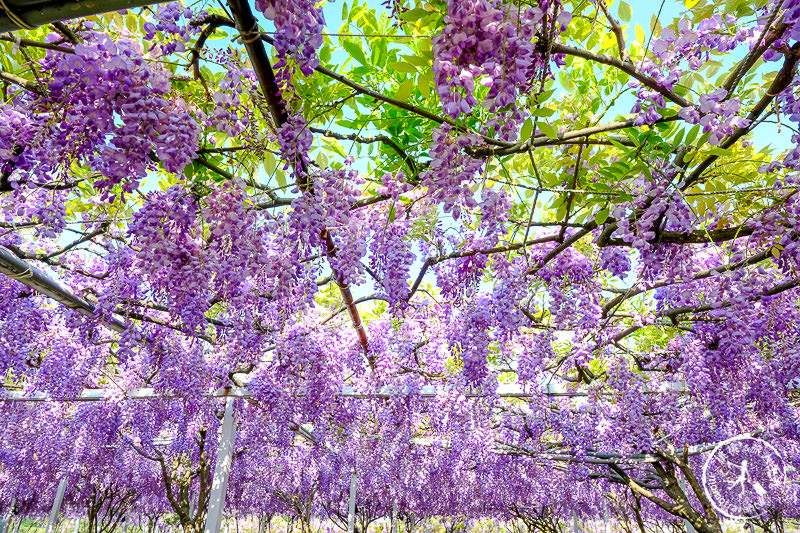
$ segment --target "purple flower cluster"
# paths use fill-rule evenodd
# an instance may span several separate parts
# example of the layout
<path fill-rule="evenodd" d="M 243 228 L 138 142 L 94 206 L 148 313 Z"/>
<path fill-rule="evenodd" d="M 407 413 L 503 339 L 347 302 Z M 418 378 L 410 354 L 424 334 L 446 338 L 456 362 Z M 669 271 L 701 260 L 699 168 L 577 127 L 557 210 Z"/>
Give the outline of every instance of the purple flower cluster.
<path fill-rule="evenodd" d="M 433 71 L 438 93 L 445 113 L 454 119 L 472 112 L 472 107 L 479 104 L 476 94 L 476 82 L 488 88 L 483 105 L 492 113 L 503 113 L 503 120 L 493 123 L 500 137 L 510 141 L 516 137 L 518 126 L 526 117 L 519 98 L 528 91 L 536 78 L 536 71 L 544 68 L 544 59 L 536 50 L 533 40 L 538 31 L 545 31 L 551 6 L 547 1 L 536 7 L 520 7 L 497 0 L 449 0 L 443 32 L 432 39 L 434 56 Z M 557 8 L 559 12 L 557 24 L 563 32 L 571 18 L 569 12 Z"/>
<path fill-rule="evenodd" d="M 703 20 L 693 29 L 692 22 L 685 18 L 678 20 L 677 31 L 666 27 L 658 38 L 653 39 L 650 47 L 654 57 L 643 61 L 640 70 L 645 74 L 653 78 L 663 88 L 673 90 L 686 69 L 697 70 L 705 65 L 713 51 L 720 53 L 729 52 L 739 44 L 745 42 L 760 33 L 760 28 L 746 25 L 736 26 L 737 19 L 732 14 L 724 18 L 719 13 Z M 631 80 L 629 86 L 637 89 L 637 101 L 631 112 L 638 114 L 636 125 L 651 124 L 662 117 L 657 109 L 667 107 L 663 94 L 642 84 L 636 80 Z M 730 35 L 727 31 L 728 25 L 736 29 Z"/>
<path fill-rule="evenodd" d="M 631 269 L 631 259 L 629 253 L 624 249 L 616 247 L 605 247 L 600 250 L 599 255 L 600 263 L 602 267 L 610 272 L 611 274 L 620 278 L 624 278 Z"/>
<path fill-rule="evenodd" d="M 486 244 L 491 247 L 497 244 L 501 237 L 505 236 L 507 231 L 505 225 L 509 218 L 512 205 L 511 199 L 508 193 L 504 190 L 497 190 L 490 188 L 484 188 L 482 192 L 482 196 L 480 204 L 481 218 L 480 226 L 484 233 L 486 240 Z"/>
<path fill-rule="evenodd" d="M 709 94 L 700 95 L 698 106 L 685 107 L 677 114 L 690 124 L 702 124 L 704 133 L 709 133 L 709 143 L 717 146 L 724 136 L 733 134 L 737 128 L 745 128 L 750 125 L 750 121 L 737 115 L 742 104 L 738 97 L 727 99 L 728 93 L 724 88 L 719 88 Z"/>
<path fill-rule="evenodd" d="M 589 258 L 575 250 L 567 250 L 538 271 L 537 276 L 546 283 L 546 288 L 549 299 L 547 306 L 552 317 L 552 321 L 555 327 L 588 329 L 597 325 L 602 314 L 599 304 L 599 289 Z M 543 247 L 540 253 L 548 249 Z"/>
<path fill-rule="evenodd" d="M 594 134 L 580 139 L 581 173 L 574 174 L 576 145 L 538 146 L 546 204 L 526 226 L 530 205 L 516 200 L 475 155 L 479 140 L 447 126 L 433 130 L 427 147 L 424 127 L 397 141 L 415 155 L 427 149 L 419 183 L 396 171 L 397 159 L 370 161 L 371 174 L 360 176 L 350 158 L 321 169 L 310 160 L 309 106 L 289 102 L 296 113 L 274 136 L 253 133 L 265 120 L 251 97 L 255 79 L 238 50 L 208 53 L 227 70 L 214 90 L 180 82 L 205 115 L 174 97 L 170 71 L 156 65 L 193 31 L 182 23 L 192 15 L 170 4 L 148 20 L 164 46 L 147 54 L 122 31 L 119 40 L 74 25 L 83 40 L 70 59 L 59 51 L 38 49 L 40 91 L 9 87 L 0 112 L 0 246 L 37 266 L 95 307 L 85 317 L 26 286 L 31 274 L 0 278 L 0 371 L 19 394 L 50 393 L 53 402 L 0 402 L 0 511 L 14 502 L 27 517 L 47 514 L 60 477 L 70 481 L 64 514 L 86 517 L 92 496 L 116 483 L 134 494 L 130 509 L 153 526 L 173 528 L 175 511 L 184 531 L 198 531 L 183 512 L 210 483 L 223 401 L 213 392 L 243 380 L 253 398 L 233 402 L 238 427 L 226 509 L 237 516 L 283 515 L 304 531 L 333 532 L 332 522 L 346 516 L 350 471 L 358 472 L 357 511 L 360 531 L 390 513 L 395 502 L 409 529 L 439 528 L 466 533 L 558 529 L 573 518 L 598 525 L 611 501 L 630 501 L 630 486 L 618 484 L 621 471 L 649 487 L 635 505 L 648 530 L 678 523 L 669 459 L 643 464 L 628 456 L 616 472 L 607 463 L 628 454 L 691 449 L 677 476 L 700 472 L 713 444 L 748 431 L 774 443 L 786 460 L 789 489 L 771 490 L 757 506 L 796 520 L 800 417 L 791 384 L 800 374 L 800 238 L 798 175 L 769 175 L 765 191 L 718 190 L 717 184 L 749 187 L 757 163 L 735 154 L 699 177 L 709 187 L 697 194 L 685 178 L 699 162 L 672 144 L 675 129 L 625 128 L 636 150 Z M 510 138 L 498 123 L 519 121 L 528 88 L 520 73 L 535 79 L 546 68 L 530 44 L 558 22 L 559 8 L 551 3 L 529 8 L 493 1 L 449 2 L 445 31 L 436 41 L 445 99 L 459 118 L 482 102 L 501 137 Z M 787 36 L 800 15 L 793 2 L 775 1 L 757 10 L 757 22 L 742 24 L 716 15 L 694 24 L 682 20 L 653 43 L 655 59 L 644 67 L 669 88 L 717 51 L 750 47 L 767 10 L 783 5 Z M 250 145 L 275 143 L 298 188 L 278 194 L 206 174 L 179 175 L 200 141 L 199 123 L 209 139 L 231 137 L 218 164 L 254 161 Z M 276 21 L 288 77 L 297 63 L 313 64 L 313 40 L 320 20 L 316 4 L 261 0 L 258 6 Z M 713 143 L 745 124 L 736 115 L 750 103 L 754 84 L 729 94 L 710 86 L 680 117 L 705 128 Z M 332 293 L 331 274 L 353 286 L 365 330 L 357 331 Z M 179 173 L 111 205 L 102 197 L 157 171 Z M 773 100 L 791 122 L 800 122 L 797 81 Z M 574 178 L 569 224 L 563 224 L 551 188 Z M 83 387 L 104 387 L 109 397 L 97 402 L 72 402 Z M 125 392 L 147 387 L 168 396 L 155 401 L 128 398 Z M 678 502 L 692 506 L 695 520 L 707 520 L 697 492 Z M 640 92 L 647 120 L 658 114 L 657 96 Z M 523 397 L 502 398 L 501 387 L 509 381 L 524 387 Z M 512 174 L 528 163 L 522 152 L 505 166 Z M 71 244 L 64 230 L 76 228 L 87 239 Z M 562 122 L 583 122 L 581 111 L 571 109 Z M 111 316 L 125 324 L 122 333 L 105 327 Z M 607 209 L 611 218 L 595 228 L 591 219 Z M 799 156 L 794 152 L 783 162 L 793 168 Z M 367 331 L 366 353 L 358 337 Z"/>
<path fill-rule="evenodd" d="M 354 169 L 347 166 L 338 169 L 332 168 L 319 171 L 311 175 L 314 187 L 292 201 L 292 210 L 288 216 L 288 223 L 292 236 L 304 249 L 320 247 L 329 255 L 331 266 L 335 268 L 344 282 L 350 284 L 361 280 L 365 272 L 361 259 L 367 255 L 367 237 L 370 231 L 365 210 L 352 210 L 361 194 L 361 186 L 365 179 Z M 330 250 L 324 236 L 330 237 L 335 249 Z"/>
<path fill-rule="evenodd" d="M 431 160 L 430 167 L 420 175 L 422 185 L 427 188 L 431 201 L 435 203 L 442 203 L 444 212 L 449 213 L 456 219 L 460 218 L 462 209 L 473 209 L 478 205 L 470 186 L 474 184 L 483 170 L 483 161 L 471 157 L 464 153 L 464 148 L 477 144 L 478 140 L 474 135 L 461 135 L 454 137 L 450 134 L 451 130 L 450 126 L 445 125 L 434 131 L 432 138 L 432 143 L 429 153 Z"/>
<path fill-rule="evenodd" d="M 416 257 L 410 244 L 407 240 L 407 235 L 412 222 L 405 218 L 396 218 L 391 223 L 382 216 L 374 226 L 375 234 L 370 244 L 371 266 L 381 279 L 382 288 L 390 305 L 399 312 L 405 308 L 410 289 L 408 281 L 411 267 Z"/>
<path fill-rule="evenodd" d="M 319 63 L 315 52 L 323 43 L 322 34 L 325 23 L 321 8 L 316 7 L 314 0 L 256 0 L 255 5 L 267 18 L 273 21 L 276 29 L 275 42 L 275 47 L 279 60 L 275 66 L 279 83 L 283 85 L 291 86 L 291 79 L 294 69 L 290 67 L 289 59 L 291 58 L 303 74 L 308 76 Z"/>
<path fill-rule="evenodd" d="M 280 126 L 278 130 L 277 142 L 283 159 L 285 164 L 284 169 L 291 168 L 296 180 L 302 180 L 306 179 L 305 173 L 311 161 L 308 155 L 308 152 L 313 142 L 313 135 L 309 130 L 306 122 L 304 118 L 301 114 L 291 114 L 288 118 L 287 122 Z"/>
<path fill-rule="evenodd" d="M 235 58 L 227 58 L 225 75 L 218 85 L 218 90 L 212 96 L 215 106 L 207 115 L 203 122 L 205 126 L 225 133 L 230 137 L 235 138 L 240 136 L 247 130 L 248 126 L 256 121 L 251 110 L 243 102 L 243 95 L 253 90 L 255 83 L 255 74 L 252 69 L 244 67 Z M 213 143 L 213 137 L 208 140 Z"/>
<path fill-rule="evenodd" d="M 200 11 L 195 18 L 191 7 L 183 7 L 177 2 L 173 2 L 156 7 L 154 15 L 154 22 L 145 22 L 143 27 L 146 41 L 151 42 L 150 51 L 160 55 L 166 56 L 176 52 L 181 53 L 186 52 L 186 44 L 190 42 L 192 35 L 199 33 L 202 29 L 196 22 L 208 16 L 206 11 Z M 156 34 L 160 34 L 160 39 L 155 39 Z"/>
<path fill-rule="evenodd" d="M 14 162 L 16 169 L 43 175 L 53 171 L 70 160 L 89 162 L 92 168 L 106 176 L 94 184 L 109 194 L 108 189 L 120 183 L 130 192 L 153 166 L 150 156 L 153 151 L 167 172 L 180 172 L 195 156 L 201 130 L 185 101 L 170 99 L 169 73 L 157 65 L 145 61 L 140 45 L 135 41 L 123 39 L 113 40 L 105 34 L 93 33 L 85 42 L 76 45 L 74 54 L 52 53 L 42 60 L 42 67 L 51 76 L 47 97 L 38 99 L 24 111 L 20 108 L 13 118 L 26 126 L 22 132 L 13 134 L 15 139 L 31 141 L 22 145 L 6 139 L 0 140 L 0 148 L 18 145 L 21 149 Z M 61 118 L 57 121 L 51 120 L 54 113 Z"/>

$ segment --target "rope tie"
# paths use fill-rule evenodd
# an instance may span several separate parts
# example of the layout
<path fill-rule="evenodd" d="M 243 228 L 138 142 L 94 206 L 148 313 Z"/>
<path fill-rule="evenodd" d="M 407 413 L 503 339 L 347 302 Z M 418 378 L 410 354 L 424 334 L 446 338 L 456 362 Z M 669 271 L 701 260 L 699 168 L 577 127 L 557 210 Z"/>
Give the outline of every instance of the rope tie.
<path fill-rule="evenodd" d="M 21 273 L 15 274 L 17 273 L 6 273 L 7 276 L 18 281 L 21 281 L 31 279 L 35 276 L 34 275 L 31 267 L 29 267 Z"/>
<path fill-rule="evenodd" d="M 256 22 L 253 27 L 250 31 L 242 31 L 236 40 L 244 44 L 250 44 L 256 41 L 261 39 L 262 33 L 259 28 Z M 0 0 L 1 3 L 4 0 Z"/>
<path fill-rule="evenodd" d="M 16 25 L 20 28 L 28 30 L 33 30 L 37 28 L 29 24 L 25 21 L 13 10 L 8 6 L 5 0 L 0 0 L 0 7 L 6 14 L 9 19 Z"/>

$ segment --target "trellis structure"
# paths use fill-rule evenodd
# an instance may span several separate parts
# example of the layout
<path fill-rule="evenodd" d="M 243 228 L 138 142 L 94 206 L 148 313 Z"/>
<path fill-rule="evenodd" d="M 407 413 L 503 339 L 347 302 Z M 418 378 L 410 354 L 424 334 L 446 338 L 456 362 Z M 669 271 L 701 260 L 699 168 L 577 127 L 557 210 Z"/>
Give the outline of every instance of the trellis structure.
<path fill-rule="evenodd" d="M 398 483 L 418 473 L 381 464 L 384 454 L 451 462 L 458 472 L 440 483 L 441 502 L 458 502 L 447 483 L 489 475 L 484 463 L 538 506 L 533 484 L 540 466 L 566 484 L 565 500 L 583 478 L 625 494 L 700 533 L 721 533 L 720 521 L 694 475 L 700 455 L 742 434 L 773 439 L 797 450 L 795 377 L 797 366 L 800 213 L 797 147 L 773 155 L 740 143 L 766 124 L 799 121 L 800 9 L 790 0 L 736 6 L 736 16 L 705 2 L 669 27 L 634 28 L 628 3 L 483 0 L 421 4 L 383 16 L 355 2 L 341 14 L 351 27 L 327 33 L 314 2 L 262 0 L 255 5 L 276 27 L 264 34 L 247 0 L 229 0 L 226 7 L 199 13 L 172 5 L 145 13 L 144 20 L 116 14 L 90 24 L 0 38 L 3 56 L 0 159 L 0 272 L 23 285 L 0 278 L 1 334 L 11 345 L 1 354 L 11 381 L 35 386 L 2 392 L 0 408 L 21 418 L 62 410 L 54 429 L 83 437 L 80 420 L 98 424 L 110 465 L 134 452 L 160 467 L 169 505 L 187 530 L 219 533 L 233 455 L 251 448 L 253 465 L 271 454 L 309 453 L 297 460 L 326 461 L 327 504 L 354 533 L 357 493 L 381 488 L 349 468 L 377 464 L 373 478 Z M 121 444 L 138 430 L 154 434 L 147 422 L 130 419 L 137 408 L 153 408 L 160 434 L 192 417 L 192 435 L 175 435 L 175 471 L 201 472 L 197 501 L 184 494 L 174 499 L 161 443 Z M 59 8 L 72 16 L 139 4 L 0 0 L 0 30 L 50 22 Z M 340 141 L 378 149 L 368 176 L 358 174 Z M 251 435 L 243 450 L 235 450 L 238 400 L 252 417 Z M 238 31 L 235 45 L 218 53 L 205 46 L 222 28 Z M 290 487 L 295 506 L 308 518 L 316 489 Z M 205 431 L 222 420 L 212 480 Z M 113 366 L 113 388 L 63 388 L 66 379 L 86 387 Z M 705 58 L 742 51 L 719 78 Z M 554 511 L 577 531 L 580 501 Z M 67 481 L 60 478 L 47 529 L 52 533 Z M 485 514 L 483 487 L 474 481 L 470 510 Z M 140 180 L 152 172 L 165 175 L 155 192 L 139 190 Z M 380 512 L 397 522 L 398 498 L 383 496 Z M 584 506 L 595 519 L 608 511 L 601 493 Z M 76 222 L 85 226 L 77 240 L 63 246 L 64 230 Z M 374 279 L 375 293 L 355 300 L 351 288 Z M 258 181 L 271 157 L 278 185 Z M 625 117 L 607 117 L 627 97 L 634 107 Z M 312 161 L 315 134 L 324 136 L 322 156 Z M 334 36 L 350 63 L 335 65 Z M 507 512 L 518 494 L 490 501 Z M 42 294 L 84 318 L 35 299 Z M 54 266 L 63 285 L 34 264 Z"/>

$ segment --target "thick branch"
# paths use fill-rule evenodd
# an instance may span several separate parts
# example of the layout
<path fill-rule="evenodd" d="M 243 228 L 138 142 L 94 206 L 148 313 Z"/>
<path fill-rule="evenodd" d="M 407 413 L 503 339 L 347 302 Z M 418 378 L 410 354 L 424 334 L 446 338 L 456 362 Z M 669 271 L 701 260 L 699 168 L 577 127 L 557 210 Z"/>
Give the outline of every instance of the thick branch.
<path fill-rule="evenodd" d="M 582 58 L 594 62 L 607 65 L 612 66 L 628 74 L 644 85 L 651 89 L 656 91 L 670 101 L 682 107 L 687 107 L 693 104 L 669 89 L 661 85 L 654 79 L 638 71 L 635 65 L 631 61 L 626 62 L 611 56 L 595 53 L 582 49 L 558 43 L 552 43 L 552 49 L 553 53 L 563 54 Z"/>
<path fill-rule="evenodd" d="M 279 127 L 288 122 L 288 114 L 280 95 L 280 91 L 262 41 L 253 37 L 258 31 L 258 24 L 246 0 L 229 0 L 228 4 L 234 16 L 237 28 L 244 38 L 246 48 L 259 82 L 260 87 L 266 98 L 275 123 Z M 364 326 L 349 287 L 342 279 L 340 275 L 331 267 L 334 272 L 334 277 L 350 314 L 353 326 L 357 333 L 361 345 L 373 370 L 375 369 L 375 357 L 369 353 L 369 345 Z M 320 236 L 329 259 L 335 257 L 336 247 L 327 229 L 323 229 Z M 297 185 L 304 193 L 309 187 L 305 169 L 296 169 Z M 262 35 L 262 39 L 269 41 L 270 37 Z"/>
<path fill-rule="evenodd" d="M 785 55 L 784 64 L 760 100 L 752 109 L 747 117 L 751 125 L 755 122 L 772 101 L 789 86 L 794 78 L 797 65 L 800 60 L 800 42 L 797 42 Z M 718 155 L 709 155 L 698 165 L 686 179 L 682 188 L 684 190 L 699 181 L 702 175 L 719 157 Z M 719 147 L 723 149 L 729 148 L 750 131 L 751 126 L 737 128 L 734 133 L 721 141 Z"/>

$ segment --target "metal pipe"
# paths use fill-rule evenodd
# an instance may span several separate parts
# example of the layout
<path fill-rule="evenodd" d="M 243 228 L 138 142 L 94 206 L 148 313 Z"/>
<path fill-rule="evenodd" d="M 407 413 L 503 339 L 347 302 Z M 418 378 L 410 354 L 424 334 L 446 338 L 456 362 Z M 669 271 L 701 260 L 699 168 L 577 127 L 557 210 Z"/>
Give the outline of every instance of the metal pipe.
<path fill-rule="evenodd" d="M 69 288 L 54 279 L 38 268 L 19 258 L 5 249 L 0 248 L 0 273 L 12 278 L 42 294 L 53 299 L 61 304 L 74 310 L 85 317 L 94 318 L 95 306 L 89 302 L 73 293 Z M 117 332 L 125 332 L 125 324 L 113 317 L 107 324 L 109 328 Z"/>
<path fill-rule="evenodd" d="M 156 4 L 164 2 L 149 0 L 84 0 L 39 2 L 33 1 L 16 1 L 6 0 L 5 3 L 9 10 L 15 10 L 11 17 L 0 7 L 0 32 L 14 31 L 22 28 L 11 19 L 20 19 L 30 26 L 36 27 L 53 22 L 100 14 L 108 12 Z"/>
<path fill-rule="evenodd" d="M 58 522 L 61 508 L 67 485 L 67 477 L 62 477 L 57 488 L 57 489 L 52 508 L 47 521 L 46 533 L 55 533 Z"/>
<path fill-rule="evenodd" d="M 236 430 L 234 418 L 234 397 L 229 397 L 226 402 L 226 407 L 223 418 L 215 468 L 209 501 L 204 533 L 220 533 L 229 476 L 233 454 L 233 447 L 236 435 Z"/>
<path fill-rule="evenodd" d="M 348 512 L 347 533 L 354 533 L 355 527 L 356 494 L 357 484 L 357 475 L 355 470 L 351 473 Z"/>

